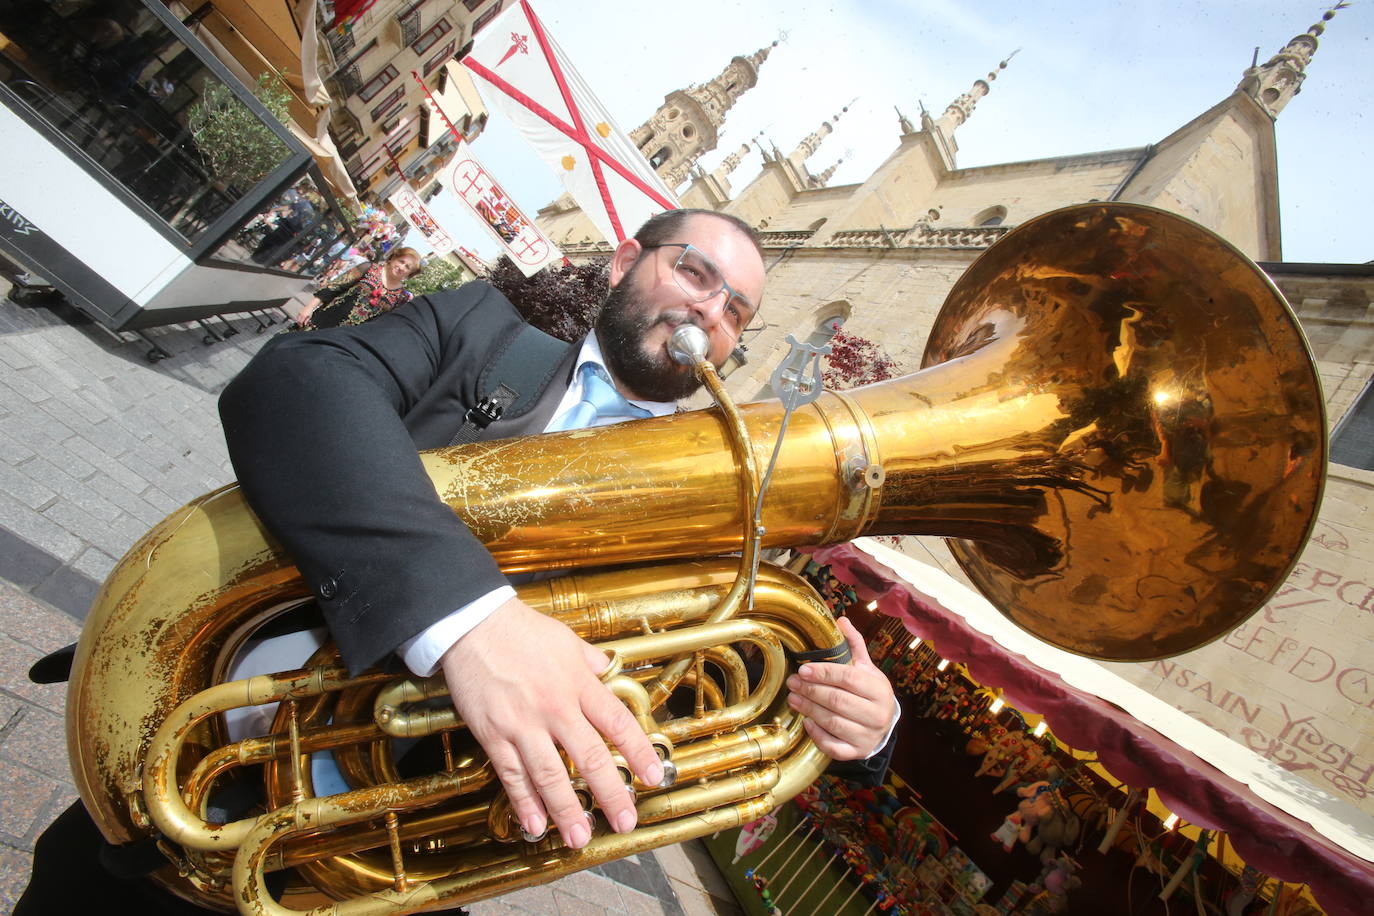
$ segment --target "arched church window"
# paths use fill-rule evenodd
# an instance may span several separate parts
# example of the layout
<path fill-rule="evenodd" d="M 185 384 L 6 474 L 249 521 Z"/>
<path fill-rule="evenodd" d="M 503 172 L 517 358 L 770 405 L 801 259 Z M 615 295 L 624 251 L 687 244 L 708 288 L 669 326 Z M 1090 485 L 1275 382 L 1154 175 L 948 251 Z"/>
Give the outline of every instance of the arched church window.
<path fill-rule="evenodd" d="M 998 205 L 985 209 L 975 216 L 973 220 L 973 225 L 979 227 L 989 227 L 1002 225 L 1007 215 L 1006 207 Z"/>
<path fill-rule="evenodd" d="M 818 347 L 828 343 L 848 319 L 851 313 L 851 305 L 848 300 L 841 299 L 827 303 L 816 310 L 813 330 L 808 338 L 807 343 Z"/>
<path fill-rule="evenodd" d="M 666 162 L 670 154 L 669 148 L 664 146 L 648 160 L 652 168 L 657 169 Z"/>

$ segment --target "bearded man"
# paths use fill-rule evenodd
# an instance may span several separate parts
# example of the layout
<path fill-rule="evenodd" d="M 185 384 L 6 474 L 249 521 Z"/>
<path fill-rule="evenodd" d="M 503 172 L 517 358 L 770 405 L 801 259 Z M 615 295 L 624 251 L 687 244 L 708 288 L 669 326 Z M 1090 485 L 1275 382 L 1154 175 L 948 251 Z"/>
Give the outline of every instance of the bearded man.
<path fill-rule="evenodd" d="M 279 336 L 262 349 L 220 397 L 225 438 L 243 493 L 261 520 L 292 555 L 352 673 L 397 657 L 418 676 L 442 672 L 460 716 L 488 755 L 525 833 L 544 834 L 551 818 L 568 847 L 585 847 L 592 834 L 558 749 L 573 761 L 613 831 L 634 829 L 637 812 L 606 744 L 614 745 L 639 780 L 654 786 L 662 779 L 662 764 L 633 716 L 599 679 L 607 658 L 568 627 L 521 602 L 487 550 L 438 497 L 417 456 L 417 450 L 665 415 L 700 386 L 693 369 L 672 359 L 667 344 L 676 326 L 691 322 L 707 333 L 709 360 L 721 366 L 758 310 L 766 277 L 761 249 L 746 223 L 711 211 L 675 210 L 656 215 L 614 251 L 609 268 L 610 291 L 591 334 L 571 347 L 529 327 L 501 294 L 483 282 L 419 298 L 362 325 Z M 855 661 L 850 665 L 810 663 L 789 680 L 792 701 L 821 750 L 836 759 L 857 762 L 851 776 L 882 777 L 897 711 L 892 690 L 849 621 L 840 621 Z M 303 663 L 299 642 L 290 637 L 274 644 L 295 654 L 258 667 L 281 671 Z M 23 916 L 47 911 L 38 902 L 54 896 L 31 885 Z M 498 384 L 517 366 L 525 392 Z M 82 811 L 63 815 L 93 832 Z M 118 892 L 102 891 L 107 905 L 117 905 Z"/>

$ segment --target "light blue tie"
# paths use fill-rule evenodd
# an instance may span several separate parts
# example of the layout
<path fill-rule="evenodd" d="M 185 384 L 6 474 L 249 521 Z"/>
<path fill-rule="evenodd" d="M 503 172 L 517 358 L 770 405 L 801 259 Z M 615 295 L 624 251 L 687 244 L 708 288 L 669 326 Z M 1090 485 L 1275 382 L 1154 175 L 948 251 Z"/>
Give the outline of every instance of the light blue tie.
<path fill-rule="evenodd" d="M 582 386 L 582 399 L 557 422 L 551 427 L 550 431 L 580 429 L 595 425 L 598 420 L 614 418 L 621 419 L 635 419 L 648 417 L 652 415 L 649 411 L 632 404 L 615 389 L 606 372 L 601 366 L 591 362 L 583 364 L 578 371 Z"/>

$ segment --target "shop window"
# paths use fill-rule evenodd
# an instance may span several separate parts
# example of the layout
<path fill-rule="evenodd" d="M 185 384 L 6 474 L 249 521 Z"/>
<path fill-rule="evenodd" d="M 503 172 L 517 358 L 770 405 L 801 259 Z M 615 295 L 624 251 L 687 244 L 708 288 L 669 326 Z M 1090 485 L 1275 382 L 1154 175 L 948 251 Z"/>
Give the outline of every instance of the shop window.
<path fill-rule="evenodd" d="M 246 221 L 211 255 L 213 259 L 262 267 L 314 278 L 328 268 L 352 242 L 351 232 L 337 217 L 327 200 L 326 194 L 308 174 Z"/>
<path fill-rule="evenodd" d="M 357 94 L 362 101 L 369 101 L 373 98 L 384 88 L 397 78 L 399 74 L 395 66 L 388 64 L 379 72 L 360 87 Z"/>
<path fill-rule="evenodd" d="M 453 58 L 456 52 L 456 40 L 451 40 L 438 52 L 429 59 L 425 64 L 423 68 L 423 75 L 427 76 L 434 70 Z"/>
<path fill-rule="evenodd" d="M 440 19 L 435 25 L 418 37 L 411 47 L 417 56 L 425 54 L 446 34 L 453 29 L 447 19 Z"/>
<path fill-rule="evenodd" d="M 503 5 L 502 0 L 497 0 L 491 7 L 479 16 L 474 22 L 472 28 L 472 34 L 474 35 L 499 14 Z"/>
<path fill-rule="evenodd" d="M 51 135 L 65 139 L 68 155 L 141 202 L 180 238 L 192 243 L 271 172 L 292 157 L 292 151 L 276 132 L 281 129 L 253 110 L 221 80 L 150 10 L 125 4 L 109 5 L 120 14 L 85 4 L 0 4 L 0 79 L 9 103 Z"/>
<path fill-rule="evenodd" d="M 1331 437 L 1330 460 L 1334 463 L 1374 472 L 1374 380 L 1367 383 L 1362 393 L 1338 425 Z"/>

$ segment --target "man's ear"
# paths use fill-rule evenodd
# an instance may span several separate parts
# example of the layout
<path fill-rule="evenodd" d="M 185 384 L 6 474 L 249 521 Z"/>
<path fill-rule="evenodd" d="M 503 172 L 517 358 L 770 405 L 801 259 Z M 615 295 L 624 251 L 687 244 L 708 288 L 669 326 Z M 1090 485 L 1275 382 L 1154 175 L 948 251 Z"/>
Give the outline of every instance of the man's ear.
<path fill-rule="evenodd" d="M 632 268 L 644 250 L 638 241 L 633 238 L 627 238 L 618 245 L 613 254 L 610 263 L 608 282 L 610 287 L 615 288 Z"/>

